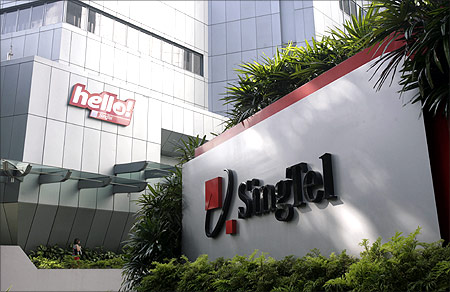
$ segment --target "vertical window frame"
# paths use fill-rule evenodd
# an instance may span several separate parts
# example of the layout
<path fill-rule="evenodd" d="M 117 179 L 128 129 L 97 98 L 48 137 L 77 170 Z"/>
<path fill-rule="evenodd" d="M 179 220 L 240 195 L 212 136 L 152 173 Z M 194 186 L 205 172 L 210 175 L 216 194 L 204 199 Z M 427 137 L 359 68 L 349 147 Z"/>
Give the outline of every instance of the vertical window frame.
<path fill-rule="evenodd" d="M 28 7 L 30 8 L 22 9 L 18 10 L 18 12 L 16 24 L 16 31 L 20 31 L 29 29 L 31 24 L 31 21 L 32 7 Z M 28 9 L 29 13 L 27 17 L 26 23 L 24 28 L 19 28 L 20 23 L 19 22 L 21 14 L 21 12 L 23 12 L 27 11 Z"/>
<path fill-rule="evenodd" d="M 32 10 L 30 20 L 30 29 L 37 28 L 43 26 L 44 20 L 45 8 L 45 4 L 41 4 L 43 5 L 32 6 Z M 41 8 L 42 10 L 40 14 L 40 21 L 38 25 L 34 26 L 33 25 L 33 13 L 38 9 L 36 8 Z"/>
<path fill-rule="evenodd" d="M 65 18 L 65 10 L 66 4 L 65 6 L 65 1 L 55 1 L 57 2 L 53 2 L 45 3 L 45 7 L 43 20 L 43 24 L 42 26 L 52 25 L 58 23 L 63 22 Z M 60 13 L 58 14 L 54 14 L 56 15 L 51 17 L 49 22 L 49 18 L 47 18 L 49 9 L 49 7 L 56 7 L 60 8 Z"/>
<path fill-rule="evenodd" d="M 7 12 L 5 15 L 4 24 L 2 27 L 2 34 L 11 33 L 12 33 L 16 31 L 18 15 L 19 14 L 19 10 L 13 10 L 15 11 Z M 7 26 L 8 15 L 9 15 L 13 14 L 14 12 L 15 16 L 14 24 Z M 12 30 L 10 30 L 6 31 L 7 28 L 12 28 Z"/>

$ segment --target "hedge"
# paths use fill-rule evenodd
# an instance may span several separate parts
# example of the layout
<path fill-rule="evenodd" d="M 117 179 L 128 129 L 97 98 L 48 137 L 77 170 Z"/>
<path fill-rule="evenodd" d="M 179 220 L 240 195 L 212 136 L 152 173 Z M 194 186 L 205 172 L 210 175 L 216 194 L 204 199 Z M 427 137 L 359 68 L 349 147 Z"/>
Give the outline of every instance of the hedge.
<path fill-rule="evenodd" d="M 405 238 L 399 232 L 386 243 L 382 244 L 380 237 L 370 246 L 368 240 L 364 240 L 359 244 L 364 248 L 359 258 L 348 255 L 345 250 L 339 254 L 332 253 L 328 258 L 315 249 L 303 257 L 288 256 L 281 260 L 276 260 L 263 253 L 256 251 L 250 256 L 236 256 L 231 259 L 219 258 L 213 261 L 209 260 L 207 255 L 202 255 L 192 262 L 185 257 L 170 260 L 163 262 L 154 262 L 149 274 L 145 276 L 136 290 L 143 291 L 284 291 L 448 291 L 450 287 L 450 246 L 444 246 L 442 241 L 431 243 L 422 243 L 417 241 L 416 236 L 420 233 L 418 229 Z"/>

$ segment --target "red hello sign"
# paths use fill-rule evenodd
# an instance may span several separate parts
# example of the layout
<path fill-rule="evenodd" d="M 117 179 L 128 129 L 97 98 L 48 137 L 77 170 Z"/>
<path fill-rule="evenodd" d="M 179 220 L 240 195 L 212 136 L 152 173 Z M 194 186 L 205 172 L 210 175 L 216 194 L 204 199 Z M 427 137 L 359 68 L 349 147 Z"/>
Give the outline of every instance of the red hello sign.
<path fill-rule="evenodd" d="M 74 85 L 69 103 L 71 105 L 83 108 L 87 108 L 91 110 L 90 117 L 126 126 L 130 124 L 135 103 L 134 99 L 128 99 L 124 101 L 118 99 L 116 95 L 105 91 L 99 94 L 91 94 L 85 89 L 85 85 L 79 83 Z"/>

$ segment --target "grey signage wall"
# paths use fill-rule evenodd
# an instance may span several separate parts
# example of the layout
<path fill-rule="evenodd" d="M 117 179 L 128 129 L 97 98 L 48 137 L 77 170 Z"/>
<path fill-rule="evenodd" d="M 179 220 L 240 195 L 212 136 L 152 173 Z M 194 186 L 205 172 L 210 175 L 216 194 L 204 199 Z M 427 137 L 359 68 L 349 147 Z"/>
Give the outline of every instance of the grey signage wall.
<path fill-rule="evenodd" d="M 398 97 L 396 82 L 378 92 L 373 89 L 367 71 L 371 66 L 367 63 L 278 112 L 236 135 L 226 132 L 222 135 L 234 136 L 221 143 L 210 149 L 185 165 L 183 169 L 183 251 L 191 260 L 201 254 L 208 254 L 212 259 L 220 256 L 231 257 L 237 254 L 249 254 L 258 249 L 278 258 L 288 255 L 303 255 L 313 248 L 319 248 L 324 254 L 345 249 L 354 255 L 362 251 L 358 244 L 364 237 L 374 241 L 379 235 L 386 239 L 394 235 L 397 230 L 406 233 L 414 231 L 419 225 L 422 229 L 420 240 L 431 241 L 440 239 L 439 230 L 424 127 L 419 105 L 403 106 L 410 96 Z M 334 189 L 337 199 L 324 199 L 319 203 L 307 201 L 299 207 L 294 207 L 292 221 L 280 221 L 276 219 L 276 211 L 241 219 L 238 213 L 241 206 L 243 213 L 248 208 L 237 192 L 239 184 L 254 179 L 260 179 L 260 185 L 274 185 L 281 180 L 286 180 L 286 168 L 304 162 L 308 169 L 322 174 L 302 181 L 303 185 L 310 183 L 313 197 L 318 195 L 312 183 L 319 183 L 320 178 L 327 180 L 320 157 L 327 152 L 331 154 Z M 205 201 L 205 182 L 222 176 L 222 200 L 225 200 L 229 179 L 224 169 L 232 169 L 234 184 L 227 220 L 236 220 L 236 234 L 226 234 L 225 224 L 216 237 L 207 237 L 205 233 L 206 206 L 214 201 L 210 197 Z M 219 217 L 225 206 L 225 201 L 222 207 L 211 211 L 209 231 L 216 226 Z M 292 193 L 283 204 L 294 204 Z M 252 191 L 245 191 L 247 198 L 252 198 Z M 302 188 L 303 193 L 309 191 Z M 339 66 L 334 72 L 339 72 Z"/>

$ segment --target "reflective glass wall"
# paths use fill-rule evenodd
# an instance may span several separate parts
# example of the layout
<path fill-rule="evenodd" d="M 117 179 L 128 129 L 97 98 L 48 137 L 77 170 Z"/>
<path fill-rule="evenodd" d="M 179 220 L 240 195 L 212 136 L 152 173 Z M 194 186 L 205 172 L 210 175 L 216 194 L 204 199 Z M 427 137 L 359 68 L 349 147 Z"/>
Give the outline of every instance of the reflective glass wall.
<path fill-rule="evenodd" d="M 111 16 L 99 10 L 95 9 L 77 1 L 58 1 L 39 4 L 34 6 L 0 12 L 0 25 L 2 34 L 10 33 L 52 24 L 63 22 L 63 21 L 106 39 L 122 45 L 136 50 L 140 52 L 201 76 L 204 74 L 203 67 L 203 55 L 147 31 L 117 18 Z"/>

